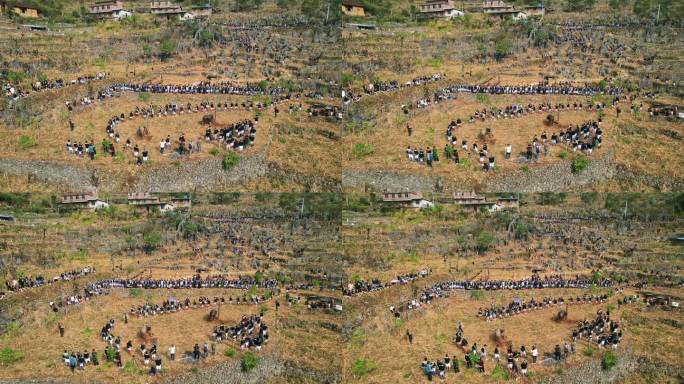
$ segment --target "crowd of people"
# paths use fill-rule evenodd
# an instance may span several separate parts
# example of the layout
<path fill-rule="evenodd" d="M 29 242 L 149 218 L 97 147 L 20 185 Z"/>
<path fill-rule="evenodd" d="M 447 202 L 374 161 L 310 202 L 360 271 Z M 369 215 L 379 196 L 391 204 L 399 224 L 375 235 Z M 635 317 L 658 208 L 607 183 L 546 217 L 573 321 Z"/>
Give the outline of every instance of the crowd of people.
<path fill-rule="evenodd" d="M 268 341 L 269 335 L 267 326 L 263 321 L 262 316 L 258 315 L 251 315 L 249 316 L 243 316 L 241 320 L 237 325 L 231 326 L 222 324 L 215 327 L 212 334 L 212 340 L 219 343 L 224 340 L 239 343 L 241 350 L 254 349 L 258 352 Z"/>
<path fill-rule="evenodd" d="M 91 274 L 96 271 L 93 267 L 90 266 L 79 269 L 63 272 L 50 278 L 46 278 L 42 275 L 32 276 L 22 276 L 9 280 L 5 282 L 7 289 L 12 292 L 15 292 L 27 289 L 36 288 L 41 286 L 63 281 L 71 281 Z"/>
<path fill-rule="evenodd" d="M 275 288 L 277 284 L 276 280 L 270 279 L 264 279 L 258 282 L 252 276 L 240 276 L 237 278 L 230 278 L 222 275 L 202 277 L 198 274 L 190 278 L 170 279 L 111 279 L 99 281 L 89 285 L 97 287 L 123 288 L 160 289 L 180 289 L 203 288 L 220 288 L 249 289 L 253 287 L 271 289 Z"/>
<path fill-rule="evenodd" d="M 440 73 L 433 73 L 435 74 L 416 77 L 403 83 L 396 80 L 382 81 L 376 80 L 363 87 L 364 94 L 354 94 L 348 90 L 343 91 L 343 103 L 348 104 L 354 101 L 359 101 L 362 97 L 379 93 L 385 93 L 398 90 L 427 84 L 439 81 L 446 78 L 446 74 Z"/>
<path fill-rule="evenodd" d="M 280 96 L 288 91 L 281 87 L 264 88 L 256 84 L 252 84 L 240 85 L 227 82 L 212 83 L 210 82 L 200 82 L 192 85 L 182 84 L 151 84 L 143 83 L 139 84 L 133 83 L 119 83 L 113 84 L 106 89 L 107 91 L 122 92 L 131 92 L 140 93 L 142 92 L 160 94 L 215 94 L 234 95 L 253 96 L 257 94 L 262 94 L 272 96 Z"/>
<path fill-rule="evenodd" d="M 542 150 L 545 156 L 549 151 L 548 142 L 552 145 L 559 145 L 564 144 L 571 148 L 573 152 L 580 152 L 588 155 L 592 154 L 594 150 L 600 148 L 603 138 L 603 132 L 600 127 L 601 121 L 600 119 L 596 121 L 592 120 L 576 125 L 571 125 L 564 130 L 561 130 L 558 134 L 554 133 L 549 137 L 545 130 L 540 137 L 534 136 L 532 140 L 528 145 L 525 153 L 527 160 L 532 160 L 540 157 Z"/>
<path fill-rule="evenodd" d="M 187 298 L 181 301 L 171 297 L 165 300 L 160 304 L 155 304 L 147 303 L 131 307 L 128 313 L 129 314 L 138 318 L 174 313 L 185 310 L 203 308 L 218 305 L 255 305 L 267 302 L 271 298 L 262 295 L 245 297 L 236 296 L 234 299 L 231 295 L 228 298 L 215 296 L 213 299 L 205 296 L 194 299 Z"/>
<path fill-rule="evenodd" d="M 487 344 L 479 346 L 477 342 L 470 344 L 464 336 L 462 325 L 459 321 L 458 327 L 454 335 L 453 340 L 463 354 L 463 359 L 459 358 L 455 353 L 450 356 L 447 352 L 443 358 L 429 360 L 426 356 L 420 364 L 421 370 L 430 382 L 434 377 L 444 380 L 448 372 L 458 373 L 465 369 L 474 369 L 481 374 L 485 374 L 485 364 L 489 361 L 503 370 L 503 360 L 505 359 L 505 368 L 510 375 L 515 378 L 521 376 L 526 378 L 530 362 L 536 365 L 539 355 L 539 351 L 536 345 L 532 345 L 531 349 L 528 351 L 524 344 L 518 349 L 513 348 L 513 344 L 509 343 L 504 353 L 500 351 L 498 346 L 495 346 L 493 352 L 489 350 Z M 570 353 L 571 348 L 566 342 L 567 353 Z M 560 350 L 557 344 L 556 349 Z M 574 353 L 574 343 L 572 349 Z"/>
<path fill-rule="evenodd" d="M 585 319 L 579 322 L 577 326 L 572 332 L 572 338 L 575 343 L 578 339 L 597 343 L 599 347 L 610 347 L 616 349 L 622 338 L 622 331 L 618 322 L 610 319 L 610 310 L 605 311 L 598 310 L 594 319 L 590 320 Z"/>
<path fill-rule="evenodd" d="M 499 318 L 503 318 L 531 312 L 532 311 L 559 305 L 586 304 L 596 304 L 605 302 L 608 298 L 607 294 L 602 295 L 588 295 L 564 298 L 563 296 L 557 298 L 551 297 L 545 297 L 540 300 L 536 300 L 533 298 L 526 302 L 519 299 L 514 299 L 508 304 L 504 306 L 499 306 L 493 305 L 488 308 L 480 308 L 478 311 L 478 317 L 489 321 Z"/>
<path fill-rule="evenodd" d="M 543 289 L 550 288 L 586 288 L 592 285 L 599 287 L 613 287 L 613 281 L 607 278 L 602 278 L 597 280 L 581 277 L 578 275 L 573 278 L 566 278 L 560 275 L 551 275 L 542 277 L 536 274 L 528 278 L 519 280 L 482 280 L 478 281 L 462 280 L 453 280 L 438 282 L 421 290 L 418 296 L 408 302 L 394 308 L 395 315 L 403 311 L 415 310 L 431 304 L 435 300 L 448 297 L 451 291 L 458 290 L 500 290 L 504 289 L 511 290 Z"/>
<path fill-rule="evenodd" d="M 99 72 L 93 75 L 83 75 L 69 81 L 65 81 L 64 79 L 41 79 L 31 84 L 31 90 L 21 89 L 8 83 L 2 87 L 6 97 L 15 100 L 21 98 L 27 97 L 35 93 L 55 89 L 60 89 L 71 85 L 86 84 L 86 83 L 98 80 L 103 80 L 109 77 L 109 73 L 103 72 Z"/>
<path fill-rule="evenodd" d="M 370 280 L 365 280 L 359 279 L 348 284 L 343 290 L 343 294 L 346 296 L 355 296 L 364 293 L 377 291 L 396 285 L 401 285 L 409 283 L 420 278 L 424 278 L 430 275 L 433 271 L 429 268 L 424 268 L 416 272 L 411 272 L 401 275 L 399 275 L 387 282 L 383 283 L 377 277 Z"/>
<path fill-rule="evenodd" d="M 90 300 L 94 297 L 107 295 L 110 293 L 109 288 L 94 282 L 85 287 L 82 294 L 76 294 L 58 298 L 50 301 L 47 303 L 54 312 L 58 312 L 62 308 L 70 306 L 77 305 Z"/>
<path fill-rule="evenodd" d="M 70 353 L 65 349 L 62 354 L 62 359 L 66 367 L 70 369 L 73 374 L 77 369 L 81 371 L 85 370 L 86 366 L 91 365 L 96 367 L 99 366 L 99 361 L 98 354 L 94 348 L 90 351 L 86 350 L 82 352 L 80 351 L 75 352 L 71 351 Z"/>

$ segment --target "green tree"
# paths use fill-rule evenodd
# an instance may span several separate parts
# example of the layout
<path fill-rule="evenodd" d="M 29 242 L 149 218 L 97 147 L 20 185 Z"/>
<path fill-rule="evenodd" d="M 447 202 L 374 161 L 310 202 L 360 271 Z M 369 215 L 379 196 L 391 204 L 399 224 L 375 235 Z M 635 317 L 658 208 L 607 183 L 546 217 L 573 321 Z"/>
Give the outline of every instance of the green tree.
<path fill-rule="evenodd" d="M 162 42 L 161 42 L 159 46 L 159 58 L 163 61 L 167 60 L 169 58 L 174 54 L 176 49 L 176 43 L 170 40 L 166 40 Z"/>
<path fill-rule="evenodd" d="M 500 60 L 510 54 L 513 46 L 511 41 L 505 38 L 500 40 L 495 43 L 495 51 L 494 56 L 496 60 Z"/>
<path fill-rule="evenodd" d="M 479 253 L 483 253 L 487 251 L 495 242 L 495 238 L 493 234 L 489 232 L 485 232 L 483 231 L 477 236 L 476 241 L 476 248 Z"/>

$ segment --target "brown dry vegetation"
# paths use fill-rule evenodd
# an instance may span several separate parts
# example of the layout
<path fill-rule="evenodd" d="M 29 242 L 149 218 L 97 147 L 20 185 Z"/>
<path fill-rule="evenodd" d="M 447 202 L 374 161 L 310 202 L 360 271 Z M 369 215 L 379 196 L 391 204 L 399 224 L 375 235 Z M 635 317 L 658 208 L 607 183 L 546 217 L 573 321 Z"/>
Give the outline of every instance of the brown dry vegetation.
<path fill-rule="evenodd" d="M 602 289 L 555 289 L 512 291 L 482 291 L 482 295 L 459 291 L 452 292 L 449 298 L 438 300 L 420 310 L 403 313 L 401 320 L 396 320 L 388 308 L 405 303 L 416 296 L 416 292 L 436 282 L 453 279 L 519 279 L 529 277 L 533 268 L 541 268 L 544 274 L 553 273 L 573 277 L 577 274 L 590 275 L 596 270 L 617 276 L 648 276 L 654 271 L 667 271 L 681 278 L 681 247 L 669 244 L 667 236 L 682 230 L 681 220 L 661 221 L 656 224 L 631 220 L 623 225 L 609 221 L 570 218 L 602 213 L 605 195 L 598 194 L 591 201 L 568 194 L 560 204 L 540 205 L 539 195 L 523 195 L 524 204 L 519 214 L 509 214 L 519 222 L 527 223 L 531 231 L 526 240 L 518 240 L 497 222 L 506 216 L 462 213 L 458 208 L 445 205 L 435 213 L 391 210 L 381 214 L 379 204 L 366 213 L 346 212 L 344 221 L 345 255 L 349 261 L 346 269 L 349 280 L 378 278 L 385 282 L 399 275 L 429 267 L 433 272 L 429 277 L 407 284 L 346 299 L 347 318 L 346 323 L 345 380 L 352 382 L 428 382 L 419 366 L 424 356 L 432 360 L 455 354 L 461 360 L 462 374 L 447 373 L 447 380 L 471 382 L 501 382 L 492 378 L 494 341 L 492 336 L 496 328 L 503 328 L 515 349 L 524 344 L 528 349 L 536 342 L 541 354 L 570 339 L 570 333 L 577 322 L 585 318 L 592 318 L 598 309 L 610 309 L 612 317 L 618 319 L 624 328 L 625 336 L 617 352 L 619 356 L 653 359 L 673 367 L 681 367 L 681 346 L 676 342 L 681 336 L 682 311 L 678 309 L 666 311 L 658 307 L 648 308 L 642 302 L 618 307 L 616 300 L 626 295 L 645 292 L 629 286 L 620 293 Z M 488 322 L 477 317 L 478 308 L 508 304 L 514 296 L 525 301 L 535 298 L 604 293 L 611 293 L 608 303 L 571 305 L 567 321 L 559 323 L 552 320 L 561 306 Z M 463 372 L 463 352 L 450 341 L 459 320 L 463 323 L 465 336 L 470 343 L 486 344 L 489 356 L 484 377 L 473 371 Z M 480 256 L 466 247 L 473 245 L 478 231 L 489 231 L 497 239 L 492 248 Z M 652 370 L 642 367 L 629 377 L 630 382 L 661 381 L 670 376 L 657 369 Z M 577 344 L 577 353 L 561 366 L 563 371 L 591 360 L 582 353 L 590 345 L 583 341 Z M 530 366 L 534 383 L 559 373 L 558 366 Z M 351 367 L 360 358 L 378 365 L 371 372 L 360 374 Z M 645 291 L 681 297 L 679 288 L 649 288 Z M 408 329 L 415 337 L 410 346 L 404 335 Z M 558 233 L 573 239 L 566 245 L 561 238 L 553 240 Z M 602 240 L 591 245 L 592 232 Z M 601 355 L 594 344 L 594 359 Z M 670 325 L 663 325 L 662 321 L 675 321 Z"/>

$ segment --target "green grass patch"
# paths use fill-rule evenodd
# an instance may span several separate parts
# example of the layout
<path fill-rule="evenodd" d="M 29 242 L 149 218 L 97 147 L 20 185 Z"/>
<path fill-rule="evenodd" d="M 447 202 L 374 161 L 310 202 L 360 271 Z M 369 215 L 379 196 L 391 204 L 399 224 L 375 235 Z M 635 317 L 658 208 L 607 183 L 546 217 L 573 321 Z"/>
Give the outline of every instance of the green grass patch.
<path fill-rule="evenodd" d="M 510 379 L 510 375 L 507 371 L 503 369 L 501 365 L 496 365 L 491 374 L 492 379 L 497 380 L 508 380 Z"/>
<path fill-rule="evenodd" d="M 134 361 L 129 360 L 124 364 L 122 368 L 123 372 L 129 375 L 134 375 L 138 373 L 138 370 L 133 362 Z"/>
<path fill-rule="evenodd" d="M 482 93 L 478 93 L 476 96 L 476 101 L 483 104 L 489 104 L 490 102 L 490 100 L 489 95 Z"/>
<path fill-rule="evenodd" d="M 572 173 L 578 174 L 585 170 L 588 166 L 589 162 L 585 155 L 578 155 L 573 158 L 571 165 L 571 169 Z"/>
<path fill-rule="evenodd" d="M 558 157 L 562 159 L 564 159 L 568 158 L 569 154 L 567 151 L 561 151 L 560 153 L 559 151 Z"/>
<path fill-rule="evenodd" d="M 236 350 L 232 348 L 228 348 L 224 350 L 224 356 L 229 357 L 234 357 L 236 354 Z"/>
<path fill-rule="evenodd" d="M 33 147 L 37 146 L 37 141 L 34 137 L 25 135 L 23 135 L 18 138 L 18 144 L 20 149 L 22 150 L 26 150 Z"/>
<path fill-rule="evenodd" d="M 358 328 L 353 331 L 353 332 L 350 339 L 350 343 L 352 347 L 360 348 L 364 345 L 366 340 L 366 335 L 362 328 Z"/>
<path fill-rule="evenodd" d="M 352 156 L 358 160 L 359 160 L 372 154 L 373 152 L 373 146 L 370 144 L 360 143 L 356 143 L 352 149 Z"/>
<path fill-rule="evenodd" d="M 378 364 L 370 360 L 362 359 L 356 359 L 352 364 L 352 372 L 356 378 L 360 378 L 376 370 Z"/>
<path fill-rule="evenodd" d="M 251 352 L 247 352 L 242 356 L 241 361 L 241 368 L 243 372 L 249 372 L 253 370 L 257 367 L 259 361 L 257 357 Z"/>
<path fill-rule="evenodd" d="M 588 347 L 583 350 L 582 354 L 587 357 L 591 357 L 594 355 L 595 351 L 592 347 Z"/>
<path fill-rule="evenodd" d="M 617 355 L 615 355 L 612 351 L 608 351 L 603 354 L 601 362 L 601 366 L 603 370 L 608 370 L 612 369 L 616 364 L 617 366 L 618 359 Z"/>
<path fill-rule="evenodd" d="M 0 350 L 0 365 L 5 367 L 9 366 L 23 358 L 23 354 L 21 351 L 15 350 L 9 347 L 6 347 Z"/>
<path fill-rule="evenodd" d="M 407 250 L 403 252 L 402 252 L 400 256 L 400 260 L 404 262 L 413 262 L 415 263 L 420 261 L 420 258 L 415 250 Z"/>
<path fill-rule="evenodd" d="M 131 288 L 129 291 L 129 296 L 132 297 L 137 298 L 142 297 L 143 293 L 142 289 L 138 288 Z"/>
<path fill-rule="evenodd" d="M 480 300 L 484 299 L 484 292 L 481 290 L 472 290 L 470 293 L 470 298 L 473 300 Z"/>
<path fill-rule="evenodd" d="M 239 159 L 237 155 L 233 152 L 227 152 L 224 156 L 222 162 L 222 166 L 225 171 L 227 171 L 231 169 L 236 165 L 237 165 Z"/>
<path fill-rule="evenodd" d="M 220 152 L 218 148 L 211 148 L 209 151 L 210 154 L 214 156 L 218 156 Z"/>

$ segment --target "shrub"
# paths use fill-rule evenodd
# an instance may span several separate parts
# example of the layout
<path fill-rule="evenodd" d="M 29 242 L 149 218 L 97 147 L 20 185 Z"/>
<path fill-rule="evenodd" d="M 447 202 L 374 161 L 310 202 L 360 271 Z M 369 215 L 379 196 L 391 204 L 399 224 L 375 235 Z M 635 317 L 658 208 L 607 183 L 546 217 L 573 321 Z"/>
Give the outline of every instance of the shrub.
<path fill-rule="evenodd" d="M 249 372 L 256 368 L 258 364 L 258 358 L 251 352 L 247 352 L 242 356 L 241 361 L 241 368 L 243 372 Z"/>
<path fill-rule="evenodd" d="M 374 371 L 377 369 L 377 363 L 369 360 L 361 359 L 356 359 L 352 364 L 352 373 L 358 378 L 365 376 L 365 375 Z"/>
<path fill-rule="evenodd" d="M 357 159 L 361 159 L 373 153 L 373 148 L 371 144 L 357 143 L 352 149 L 352 156 Z"/>
<path fill-rule="evenodd" d="M 210 154 L 214 156 L 217 156 L 220 152 L 218 148 L 211 148 L 209 151 Z"/>
<path fill-rule="evenodd" d="M 486 94 L 482 93 L 478 93 L 476 96 L 476 101 L 477 101 L 484 104 L 489 104 L 489 96 Z"/>
<path fill-rule="evenodd" d="M 573 158 L 571 165 L 571 169 L 572 173 L 578 174 L 585 170 L 588 166 L 588 159 L 583 155 L 578 155 Z"/>
<path fill-rule="evenodd" d="M 607 351 L 607 352 L 603 354 L 601 364 L 603 370 L 609 370 L 613 368 L 617 363 L 618 358 L 617 357 L 613 352 L 609 351 Z"/>
<path fill-rule="evenodd" d="M 358 328 L 353 331 L 350 339 L 350 343 L 352 347 L 360 348 L 361 347 L 365 344 L 366 339 L 366 335 L 363 329 L 359 328 Z"/>
<path fill-rule="evenodd" d="M 476 241 L 476 246 L 478 250 L 478 251 L 483 252 L 489 249 L 490 246 L 495 242 L 495 238 L 494 235 L 488 232 L 482 232 L 477 236 Z"/>
<path fill-rule="evenodd" d="M 494 57 L 498 60 L 499 60 L 505 57 L 511 53 L 512 49 L 512 44 L 510 40 L 506 39 L 502 39 L 502 40 L 497 41 L 495 45 L 495 52 Z"/>
<path fill-rule="evenodd" d="M 0 366 L 8 366 L 12 364 L 17 361 L 21 360 L 23 358 L 23 354 L 21 351 L 15 350 L 9 347 L 6 347 L 0 350 Z"/>
<path fill-rule="evenodd" d="M 233 152 L 227 152 L 224 156 L 222 161 L 222 165 L 223 169 L 227 171 L 233 168 L 238 162 L 238 156 Z"/>
<path fill-rule="evenodd" d="M 501 365 L 496 365 L 491 374 L 492 379 L 499 380 L 509 380 L 510 377 L 508 372 L 507 372 L 503 369 Z"/>
<path fill-rule="evenodd" d="M 159 57 L 163 62 L 172 56 L 176 49 L 176 45 L 173 41 L 169 40 L 168 40 L 161 42 L 159 46 Z"/>
<path fill-rule="evenodd" d="M 30 136 L 24 135 L 23 135 L 18 138 L 18 144 L 21 150 L 26 150 L 37 145 L 37 142 L 35 138 Z"/>
<path fill-rule="evenodd" d="M 228 349 L 224 350 L 224 355 L 227 357 L 233 357 L 237 354 L 236 353 L 235 349 L 231 348 L 226 348 Z"/>
<path fill-rule="evenodd" d="M 354 78 L 352 74 L 347 72 L 343 72 L 340 76 L 340 79 L 343 86 L 346 87 L 350 85 Z"/>
<path fill-rule="evenodd" d="M 146 233 L 143 237 L 143 240 L 146 246 L 153 249 L 159 246 L 161 242 L 161 234 L 157 232 L 148 232 L 150 233 Z"/>
<path fill-rule="evenodd" d="M 591 347 L 587 347 L 587 348 L 583 350 L 582 354 L 587 357 L 592 357 L 594 354 L 595 350 Z"/>
<path fill-rule="evenodd" d="M 7 80 L 12 83 L 17 83 L 21 81 L 27 77 L 27 76 L 24 72 L 10 71 L 9 71 L 6 76 Z"/>
<path fill-rule="evenodd" d="M 134 361 L 129 360 L 123 365 L 122 370 L 126 373 L 130 375 L 136 374 L 138 371 L 133 362 Z"/>
<path fill-rule="evenodd" d="M 558 157 L 562 159 L 566 159 L 569 155 L 570 154 L 566 151 L 561 151 L 560 153 L 559 151 Z"/>

